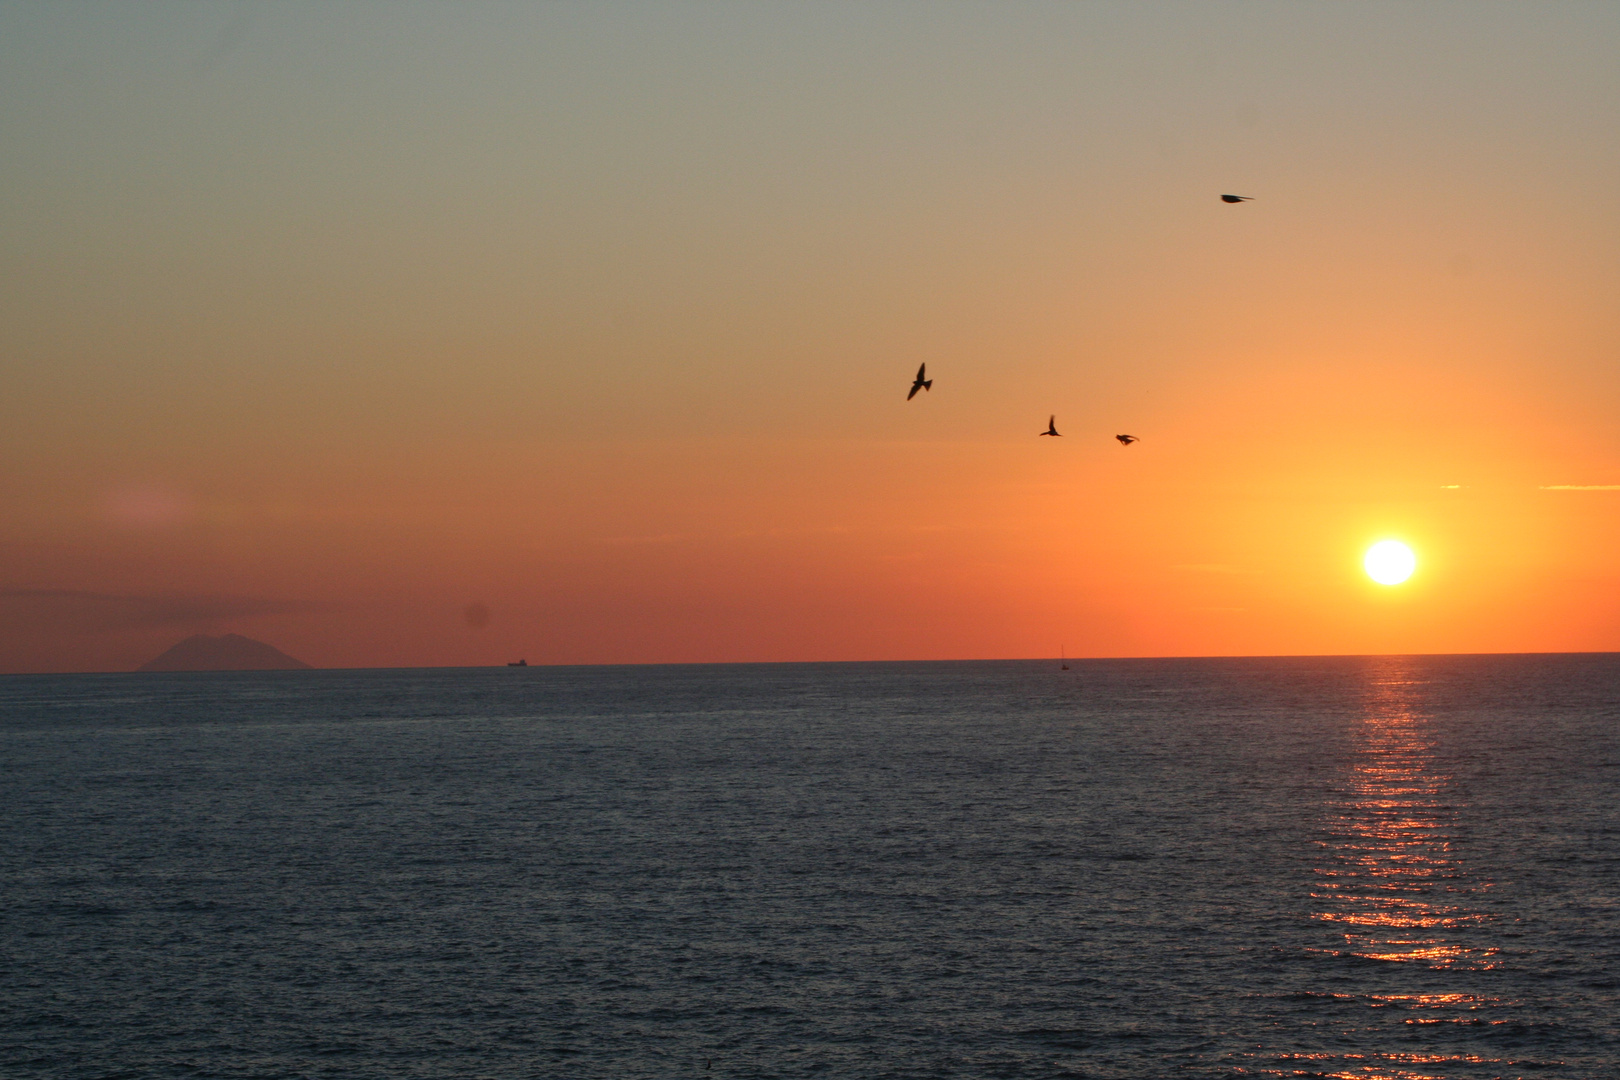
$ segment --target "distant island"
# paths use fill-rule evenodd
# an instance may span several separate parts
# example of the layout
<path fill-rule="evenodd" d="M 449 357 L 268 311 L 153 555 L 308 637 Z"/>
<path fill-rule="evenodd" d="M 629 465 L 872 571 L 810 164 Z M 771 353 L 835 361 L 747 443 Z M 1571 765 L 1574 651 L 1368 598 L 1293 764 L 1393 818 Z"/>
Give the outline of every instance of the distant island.
<path fill-rule="evenodd" d="M 136 670 L 142 672 L 285 670 L 311 670 L 310 666 L 267 644 L 236 634 L 213 636 L 198 634 L 185 639 Z"/>

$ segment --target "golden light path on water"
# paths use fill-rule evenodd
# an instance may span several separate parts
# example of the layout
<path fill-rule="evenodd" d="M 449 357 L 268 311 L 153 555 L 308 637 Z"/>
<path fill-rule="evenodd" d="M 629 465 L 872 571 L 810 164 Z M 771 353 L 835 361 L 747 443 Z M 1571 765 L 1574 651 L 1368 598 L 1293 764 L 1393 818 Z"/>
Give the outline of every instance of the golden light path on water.
<path fill-rule="evenodd" d="M 1491 920 L 1480 902 L 1494 884 L 1465 865 L 1457 853 L 1458 819 L 1463 797 L 1452 776 L 1437 764 L 1436 738 L 1419 706 L 1420 691 L 1412 668 L 1399 658 L 1388 658 L 1368 672 L 1367 708 L 1356 725 L 1347 774 L 1328 810 L 1312 894 L 1313 917 L 1337 930 L 1340 943 L 1331 953 L 1395 965 L 1420 965 L 1436 972 L 1488 972 L 1500 964 L 1500 949 L 1478 931 Z M 1326 1076 L 1359 1080 L 1428 1080 L 1455 1075 L 1453 1070 L 1513 1064 L 1468 1053 L 1371 1046 L 1316 1063 Z M 1404 1029 L 1418 1032 L 1433 1025 L 1490 1023 L 1481 1013 L 1504 1004 L 1501 1000 L 1458 991 L 1359 995 L 1367 1008 L 1405 1011 Z"/>

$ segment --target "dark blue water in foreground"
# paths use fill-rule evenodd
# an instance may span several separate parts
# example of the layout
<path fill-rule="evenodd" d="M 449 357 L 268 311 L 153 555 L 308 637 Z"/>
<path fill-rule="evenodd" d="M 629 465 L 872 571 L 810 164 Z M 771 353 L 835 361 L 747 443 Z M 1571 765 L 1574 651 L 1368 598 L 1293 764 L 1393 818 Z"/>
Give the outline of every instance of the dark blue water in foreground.
<path fill-rule="evenodd" d="M 851 1077 L 1607 1077 L 1620 1067 L 1620 656 L 1150 661 L 946 663 L 34 677 L 0 678 L 0 1077 L 634 1078 Z"/>

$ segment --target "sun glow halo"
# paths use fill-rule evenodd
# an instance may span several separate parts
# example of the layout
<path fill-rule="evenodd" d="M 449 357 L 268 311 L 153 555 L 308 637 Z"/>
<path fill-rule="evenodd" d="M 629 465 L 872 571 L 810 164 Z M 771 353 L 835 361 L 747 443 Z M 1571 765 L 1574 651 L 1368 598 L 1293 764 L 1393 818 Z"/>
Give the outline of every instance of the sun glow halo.
<path fill-rule="evenodd" d="M 1364 567 L 1368 576 L 1380 584 L 1395 585 L 1406 581 L 1414 571 L 1416 564 L 1415 555 L 1407 545 L 1395 540 L 1383 540 L 1371 546 L 1364 555 Z"/>

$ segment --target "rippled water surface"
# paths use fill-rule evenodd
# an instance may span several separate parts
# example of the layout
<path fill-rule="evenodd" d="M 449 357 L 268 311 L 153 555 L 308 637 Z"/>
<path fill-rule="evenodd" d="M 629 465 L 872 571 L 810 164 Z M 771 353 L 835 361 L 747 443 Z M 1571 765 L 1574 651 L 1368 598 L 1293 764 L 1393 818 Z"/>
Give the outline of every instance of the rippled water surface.
<path fill-rule="evenodd" d="M 7 1077 L 635 1078 L 844 1077 L 1620 1077 L 1620 657 L 1544 656 L 1070 662 L 1030 662 L 325 672 L 0 678 L 0 1075 Z"/>

